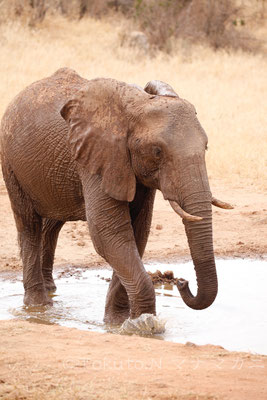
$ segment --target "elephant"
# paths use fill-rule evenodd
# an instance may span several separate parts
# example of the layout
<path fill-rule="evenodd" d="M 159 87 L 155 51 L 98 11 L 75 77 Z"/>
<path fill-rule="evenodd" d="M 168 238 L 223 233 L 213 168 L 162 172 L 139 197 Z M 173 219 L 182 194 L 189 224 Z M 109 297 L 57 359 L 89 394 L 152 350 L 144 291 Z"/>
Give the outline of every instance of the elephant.
<path fill-rule="evenodd" d="M 84 79 L 71 69 L 61 68 L 49 77 L 33 83 L 16 96 L 7 108 L 1 123 L 1 158 L 3 175 L 9 196 L 16 225 L 23 267 L 24 304 L 29 306 L 53 304 L 48 292 L 56 289 L 52 274 L 55 250 L 60 230 L 66 221 L 87 221 L 91 238 L 97 253 L 105 259 L 114 270 L 106 298 L 104 322 L 119 323 L 128 318 L 136 318 L 144 313 L 156 314 L 155 291 L 152 282 L 143 265 L 142 260 L 149 234 L 156 190 L 160 190 L 173 209 L 183 220 L 197 279 L 198 289 L 195 297 L 191 292 L 187 281 L 179 278 L 177 286 L 184 303 L 193 309 L 204 309 L 212 304 L 217 294 L 217 279 L 212 236 L 212 204 L 224 208 L 232 207 L 212 197 L 205 164 L 205 152 L 208 140 L 205 132 L 198 120 L 194 106 L 178 96 L 171 86 L 161 81 L 151 81 L 143 88 L 108 78 Z"/>

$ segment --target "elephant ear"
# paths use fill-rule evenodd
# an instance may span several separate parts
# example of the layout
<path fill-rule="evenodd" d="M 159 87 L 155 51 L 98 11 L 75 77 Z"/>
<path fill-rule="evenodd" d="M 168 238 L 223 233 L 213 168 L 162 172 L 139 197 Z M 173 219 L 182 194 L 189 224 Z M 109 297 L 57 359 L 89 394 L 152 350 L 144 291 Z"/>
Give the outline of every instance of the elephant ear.
<path fill-rule="evenodd" d="M 130 156 L 127 144 L 127 140 L 128 124 L 123 106 L 118 91 L 118 82 L 111 80 L 99 80 L 90 81 L 87 86 L 77 93 L 77 96 L 66 103 L 61 110 L 61 116 L 66 120 L 70 127 L 68 135 L 68 139 L 73 157 L 84 170 L 91 174 L 99 174 L 102 178 L 101 186 L 102 190 L 113 198 L 122 201 L 132 201 L 135 195 L 136 185 L 136 179 L 130 161 Z"/>
<path fill-rule="evenodd" d="M 147 93 L 154 95 L 166 96 L 171 97 L 179 97 L 178 95 L 171 86 L 166 83 L 163 82 L 158 80 L 154 80 L 147 83 L 144 89 Z"/>

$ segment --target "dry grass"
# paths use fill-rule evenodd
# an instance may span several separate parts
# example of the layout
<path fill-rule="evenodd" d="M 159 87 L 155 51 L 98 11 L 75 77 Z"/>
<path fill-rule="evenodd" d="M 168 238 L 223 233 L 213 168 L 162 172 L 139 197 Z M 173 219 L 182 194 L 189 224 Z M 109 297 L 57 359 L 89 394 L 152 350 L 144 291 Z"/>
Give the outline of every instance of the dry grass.
<path fill-rule="evenodd" d="M 159 79 L 170 83 L 181 97 L 188 99 L 196 106 L 200 120 L 209 137 L 209 149 L 207 156 L 209 174 L 214 177 L 230 179 L 237 182 L 241 179 L 247 179 L 262 187 L 267 187 L 266 157 L 267 149 L 266 115 L 267 93 L 267 62 L 264 56 L 241 53 L 227 53 L 223 51 L 214 52 L 208 48 L 176 42 L 176 52 L 169 56 L 159 53 L 152 59 L 133 49 L 119 47 L 119 38 L 123 22 L 116 21 L 84 19 L 78 22 L 58 18 L 45 20 L 42 25 L 34 29 L 23 27 L 17 23 L 0 25 L 0 72 L 1 76 L 0 93 L 0 117 L 4 111 L 9 101 L 22 89 L 31 82 L 49 75 L 61 66 L 67 66 L 76 70 L 83 76 L 89 79 L 98 76 L 111 77 L 131 83 L 134 82 L 141 85 L 152 79 Z"/>

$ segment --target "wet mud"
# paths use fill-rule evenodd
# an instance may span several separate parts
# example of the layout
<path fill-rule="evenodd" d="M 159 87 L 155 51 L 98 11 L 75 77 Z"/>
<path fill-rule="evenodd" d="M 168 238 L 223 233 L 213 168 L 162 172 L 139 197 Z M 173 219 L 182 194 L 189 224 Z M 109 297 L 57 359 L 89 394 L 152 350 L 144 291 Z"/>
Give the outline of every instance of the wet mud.
<path fill-rule="evenodd" d="M 169 271 L 169 270 L 162 273 L 160 270 L 156 270 L 158 271 L 152 272 L 148 271 L 148 273 L 151 278 L 154 285 L 163 284 L 175 284 L 176 286 L 178 278 L 175 278 L 174 275 L 173 271 Z"/>

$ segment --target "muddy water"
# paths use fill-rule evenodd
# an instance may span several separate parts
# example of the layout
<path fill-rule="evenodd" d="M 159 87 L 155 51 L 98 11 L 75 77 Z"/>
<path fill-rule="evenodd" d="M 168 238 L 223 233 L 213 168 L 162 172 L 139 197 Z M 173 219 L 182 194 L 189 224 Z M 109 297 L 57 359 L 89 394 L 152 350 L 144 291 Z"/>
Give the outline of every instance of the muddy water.
<path fill-rule="evenodd" d="M 211 344 L 220 345 L 230 350 L 245 351 L 262 354 L 267 354 L 267 293 L 266 289 L 267 261 L 236 260 L 217 260 L 217 267 L 219 283 L 219 294 L 214 304 L 206 310 L 198 311 L 192 310 L 185 306 L 181 299 L 177 288 L 171 285 L 160 285 L 156 287 L 157 315 L 166 321 L 166 331 L 157 337 L 164 340 L 183 343 L 188 341 L 198 344 Z M 56 272 L 57 291 L 53 298 L 54 303 L 53 307 L 26 307 L 22 306 L 23 298 L 23 289 L 20 277 L 16 276 L 11 279 L 0 277 L 0 319 L 18 318 L 38 323 L 55 324 L 87 330 L 103 332 L 112 329 L 103 324 L 103 317 L 105 300 L 108 284 L 105 279 L 110 278 L 113 272 L 109 270 L 86 270 L 73 269 L 68 273 Z M 173 270 L 175 277 L 182 277 L 189 280 L 192 292 L 196 294 L 196 283 L 192 262 L 183 264 L 147 264 L 146 269 L 153 272 L 157 269 L 162 271 Z M 113 331 L 117 329 L 113 327 Z"/>

